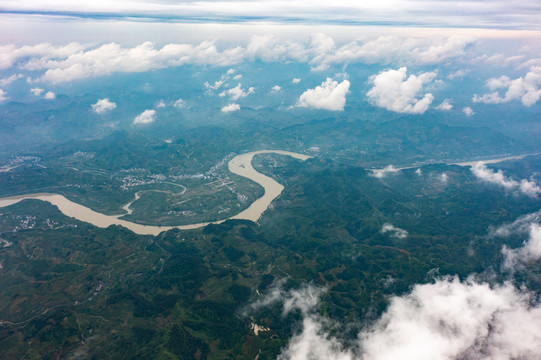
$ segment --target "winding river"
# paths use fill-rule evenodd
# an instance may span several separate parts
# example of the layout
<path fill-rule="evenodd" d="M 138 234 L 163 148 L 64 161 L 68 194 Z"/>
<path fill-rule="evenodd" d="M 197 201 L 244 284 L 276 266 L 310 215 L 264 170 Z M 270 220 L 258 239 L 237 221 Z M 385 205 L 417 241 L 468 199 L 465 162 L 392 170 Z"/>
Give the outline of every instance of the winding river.
<path fill-rule="evenodd" d="M 120 219 L 121 215 L 106 215 L 69 200 L 62 195 L 51 193 L 36 193 L 10 197 L 0 198 L 0 208 L 14 204 L 26 199 L 36 199 L 48 202 L 56 206 L 64 214 L 84 222 L 103 228 L 113 225 L 121 225 L 140 235 L 157 235 L 162 232 L 173 229 L 193 229 L 203 227 L 210 224 L 218 224 L 230 219 L 237 219 L 248 220 L 256 222 L 274 199 L 280 195 L 284 187 L 273 179 L 256 171 L 251 164 L 254 156 L 258 154 L 272 153 L 289 156 L 304 161 L 312 156 L 287 151 L 275 150 L 260 150 L 235 156 L 228 164 L 229 171 L 240 176 L 245 177 L 261 185 L 264 189 L 264 195 L 256 200 L 244 211 L 227 219 L 186 225 L 172 226 L 156 226 L 139 224 Z M 127 214 L 131 212 L 130 206 L 133 201 L 123 207 Z M 134 202 L 139 197 L 138 193 L 136 193 Z"/>

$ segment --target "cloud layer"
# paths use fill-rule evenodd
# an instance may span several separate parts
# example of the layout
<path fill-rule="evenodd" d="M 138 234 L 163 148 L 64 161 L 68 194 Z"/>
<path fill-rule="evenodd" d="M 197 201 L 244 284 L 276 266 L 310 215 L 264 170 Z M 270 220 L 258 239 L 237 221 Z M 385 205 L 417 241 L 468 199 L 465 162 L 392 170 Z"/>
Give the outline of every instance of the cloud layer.
<path fill-rule="evenodd" d="M 140 72 L 188 64 L 222 66 L 231 66 L 246 61 L 283 62 L 296 62 L 309 64 L 313 70 L 324 70 L 333 65 L 346 65 L 352 63 L 378 63 L 387 64 L 395 62 L 417 64 L 435 64 L 463 55 L 466 48 L 473 40 L 462 37 L 429 37 L 409 38 L 386 36 L 364 41 L 353 41 L 337 46 L 333 38 L 323 34 L 314 34 L 308 42 L 304 42 L 268 35 L 255 35 L 245 44 L 233 45 L 220 50 L 213 41 L 204 41 L 196 45 L 190 44 L 172 43 L 159 47 L 148 41 L 132 47 L 124 47 L 114 42 L 95 47 L 73 43 L 63 46 L 54 46 L 50 44 L 42 44 L 18 47 L 13 45 L 0 45 L 0 71 L 16 67 L 22 70 L 42 72 L 37 81 L 57 83 L 69 82 L 92 77 L 104 76 L 119 72 L 123 73 Z M 223 83 L 223 79 L 207 86 L 217 90 Z"/>
<path fill-rule="evenodd" d="M 339 0 L 331 2 L 299 0 L 281 1 L 243 0 L 192 1 L 188 0 L 171 1 L 167 0 L 129 0 L 82 2 L 50 0 L 45 3 L 37 0 L 27 0 L 23 2 L 15 0 L 4 0 L 0 9 L 4 12 L 56 15 L 89 18 L 96 17 L 108 19 L 135 19 L 142 18 L 146 21 L 173 20 L 181 20 L 198 23 L 212 19 L 217 22 L 233 23 L 262 21 L 266 22 L 293 23 L 340 24 L 345 22 L 349 24 L 385 24 L 402 26 L 435 27 L 451 27 L 470 28 L 474 23 L 476 27 L 508 29 L 510 28 L 533 29 L 539 28 L 536 16 L 539 10 L 538 3 L 534 0 L 524 0 L 513 4 L 503 0 L 452 2 L 410 0 L 370 2 Z"/>
<path fill-rule="evenodd" d="M 377 75 L 371 77 L 370 81 L 373 85 L 372 89 L 366 92 L 370 102 L 375 105 L 394 112 L 416 114 L 424 113 L 432 102 L 434 97 L 431 93 L 427 93 L 419 95 L 423 91 L 423 86 L 431 82 L 435 77 L 437 73 L 431 72 L 422 73 L 418 76 L 414 75 L 407 76 L 407 68 L 403 67 L 396 70 L 383 71 Z"/>
<path fill-rule="evenodd" d="M 347 79 L 339 83 L 331 78 L 327 78 L 321 85 L 314 88 L 306 90 L 298 99 L 297 106 L 310 108 L 330 110 L 333 111 L 343 111 L 346 101 L 346 96 L 349 92 L 350 83 Z"/>

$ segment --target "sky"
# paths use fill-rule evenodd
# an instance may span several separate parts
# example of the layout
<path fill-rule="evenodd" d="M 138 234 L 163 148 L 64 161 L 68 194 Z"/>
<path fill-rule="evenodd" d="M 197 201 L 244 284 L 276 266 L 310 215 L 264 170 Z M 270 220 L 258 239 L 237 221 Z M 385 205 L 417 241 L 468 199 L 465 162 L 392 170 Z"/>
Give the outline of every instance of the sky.
<path fill-rule="evenodd" d="M 235 114 L 249 106 L 257 110 L 252 98 L 290 97 L 278 110 L 307 109 L 333 113 L 345 111 L 355 92 L 367 104 L 393 113 L 419 116 L 429 111 L 451 112 L 462 119 L 476 121 L 481 106 L 497 108 L 506 105 L 538 111 L 541 101 L 541 5 L 540 0 L 437 1 L 427 0 L 331 1 L 240 1 L 96 0 L 91 2 L 64 0 L 1 0 L 0 5 L 0 106 L 14 100 L 38 99 L 55 102 L 61 92 L 75 91 L 76 85 L 121 74 L 146 74 L 165 69 L 177 69 L 188 65 L 203 69 L 217 69 L 218 76 L 201 79 L 199 98 L 218 102 L 217 113 L 225 116 Z M 317 314 L 318 297 L 325 290 L 308 287 L 293 294 L 277 290 L 281 298 L 300 309 L 304 319 L 301 329 L 282 352 L 281 359 L 433 359 L 483 358 L 483 352 L 494 352 L 494 359 L 533 358 L 540 353 L 541 308 L 526 289 L 517 289 L 510 283 L 490 285 L 482 279 L 474 277 L 461 281 L 455 278 L 440 278 L 429 284 L 417 284 L 407 295 L 390 298 L 391 305 L 382 318 L 361 333 L 355 347 L 344 347 L 339 339 L 331 337 L 324 326 L 328 321 Z M 490 236 L 507 236 L 506 230 L 524 237 L 524 246 L 514 249 L 502 248 L 508 270 L 519 271 L 523 262 L 541 258 L 539 214 L 535 214 L 494 231 Z M 516 195 L 537 198 L 541 191 L 538 185 L 528 179 L 514 180 L 481 164 L 471 169 L 477 178 Z M 129 119 L 133 126 L 149 126 L 160 120 L 163 108 L 190 109 L 190 100 L 173 93 L 170 99 L 156 99 L 155 107 L 142 107 Z M 247 65 L 266 67 L 272 64 L 296 64 L 307 69 L 305 73 L 295 73 L 280 83 L 269 81 L 263 85 L 251 80 L 243 70 Z M 89 108 L 98 117 L 121 110 L 121 98 L 112 92 L 94 98 Z M 382 233 L 398 237 L 408 237 L 408 231 L 386 223 Z M 432 344 L 428 352 L 419 355 L 420 345 Z M 353 65 L 369 74 L 360 76 L 350 69 Z M 411 337 L 411 328 L 419 332 L 420 337 Z M 487 333 L 488 326 L 497 330 Z M 536 322 L 522 321 L 535 318 Z"/>

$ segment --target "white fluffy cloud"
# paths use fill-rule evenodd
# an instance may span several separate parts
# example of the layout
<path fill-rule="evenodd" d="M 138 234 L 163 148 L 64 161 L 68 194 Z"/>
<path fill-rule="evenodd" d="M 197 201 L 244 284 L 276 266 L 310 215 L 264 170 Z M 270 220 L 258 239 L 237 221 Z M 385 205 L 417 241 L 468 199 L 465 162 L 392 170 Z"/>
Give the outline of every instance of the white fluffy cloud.
<path fill-rule="evenodd" d="M 404 239 L 408 236 L 408 232 L 406 230 L 396 227 L 393 225 L 389 223 L 385 223 L 382 227 L 380 231 L 382 234 L 389 233 L 390 236 L 399 239 Z"/>
<path fill-rule="evenodd" d="M 164 99 L 160 100 L 156 105 L 156 108 L 165 108 L 166 106 L 165 102 L 162 100 Z"/>
<path fill-rule="evenodd" d="M 2 102 L 8 99 L 7 94 L 4 90 L 0 89 L 0 102 Z"/>
<path fill-rule="evenodd" d="M 503 187 L 508 190 L 518 191 L 532 198 L 537 198 L 538 194 L 541 194 L 541 188 L 532 180 L 523 179 L 519 181 L 514 180 L 505 176 L 501 170 L 495 172 L 487 168 L 487 167 L 483 162 L 479 162 L 472 166 L 471 171 L 476 177 L 482 181 L 498 185 Z"/>
<path fill-rule="evenodd" d="M 531 106 L 537 102 L 541 96 L 541 67 L 537 66 L 533 66 L 530 70 L 524 77 L 520 77 L 516 79 L 511 79 L 506 76 L 502 76 L 499 78 L 492 78 L 487 81 L 486 86 L 491 92 L 480 96 L 476 94 L 473 97 L 473 101 L 489 104 L 495 104 L 508 102 L 514 100 L 520 99 L 523 105 L 527 106 Z M 499 91 L 503 90 L 503 96 Z"/>
<path fill-rule="evenodd" d="M 293 78 L 292 81 L 293 84 L 297 84 L 301 82 L 301 79 L 299 78 Z"/>
<path fill-rule="evenodd" d="M 30 89 L 30 91 L 33 95 L 38 96 L 40 96 L 44 90 L 44 89 L 38 87 Z"/>
<path fill-rule="evenodd" d="M 281 87 L 277 85 L 273 86 L 271 89 L 271 93 L 276 93 L 280 91 L 281 91 Z"/>
<path fill-rule="evenodd" d="M 463 107 L 463 109 L 462 110 L 465 115 L 469 117 L 473 116 L 475 113 L 471 107 Z"/>
<path fill-rule="evenodd" d="M 448 111 L 452 109 L 453 107 L 452 103 L 451 105 L 449 99 L 445 99 L 444 101 L 437 106 L 436 107 L 435 109 L 444 111 Z"/>
<path fill-rule="evenodd" d="M 541 307 L 529 304 L 534 296 L 519 291 L 510 284 L 491 287 L 487 284 L 478 282 L 472 279 L 462 282 L 455 278 L 444 278 L 432 284 L 416 285 L 410 294 L 392 299 L 389 308 L 372 328 L 360 334 L 360 340 L 363 346 L 365 359 L 377 360 L 384 359 L 413 359 L 417 360 L 478 359 L 510 360 L 519 358 L 535 360 L 541 350 L 541 323 Z"/>
<path fill-rule="evenodd" d="M 221 97 L 229 96 L 231 101 L 235 101 L 239 99 L 239 98 L 243 98 L 255 92 L 255 88 L 253 87 L 247 88 L 249 89 L 245 91 L 242 87 L 243 86 L 239 83 L 236 87 L 225 90 L 221 93 L 218 95 Z"/>
<path fill-rule="evenodd" d="M 48 100 L 52 100 L 56 98 L 56 94 L 54 92 L 50 91 L 49 90 L 46 94 L 45 92 L 44 98 Z"/>
<path fill-rule="evenodd" d="M 156 110 L 146 110 L 134 118 L 133 124 L 146 124 L 151 123 L 155 121 L 156 114 Z"/>
<path fill-rule="evenodd" d="M 284 313 L 298 308 L 302 316 L 301 328 L 290 340 L 279 356 L 278 360 L 381 360 L 399 359 L 408 360 L 457 360 L 461 359 L 478 360 L 490 358 L 496 360 L 510 360 L 514 359 L 535 360 L 541 352 L 541 308 L 533 294 L 516 288 L 510 283 L 492 286 L 471 277 L 462 282 L 456 277 L 444 277 L 432 283 L 415 285 L 409 294 L 391 297 L 389 307 L 376 322 L 359 333 L 356 341 L 346 347 L 340 336 L 340 331 L 330 335 L 330 329 L 337 326 L 329 319 L 321 316 L 317 311 L 317 300 L 323 289 L 305 285 L 298 290 L 287 292 L 273 290 L 270 302 L 259 301 L 264 305 L 277 301 L 284 302 Z"/>
<path fill-rule="evenodd" d="M 316 88 L 307 90 L 300 96 L 296 105 L 300 107 L 304 107 L 329 110 L 334 111 L 339 111 L 343 110 L 346 102 L 346 96 L 349 92 L 350 83 L 348 80 L 344 80 L 340 83 L 339 83 L 331 78 L 327 78 L 320 86 L 316 86 Z"/>
<path fill-rule="evenodd" d="M 227 105 L 223 107 L 222 107 L 221 111 L 224 112 L 232 112 L 240 110 L 240 105 L 235 103 L 232 103 Z"/>
<path fill-rule="evenodd" d="M 179 109 L 187 107 L 186 106 L 186 102 L 181 98 L 179 98 L 179 99 L 175 101 L 174 106 L 175 108 L 179 108 Z"/>
<path fill-rule="evenodd" d="M 110 101 L 108 98 L 100 99 L 94 104 L 92 104 L 92 110 L 98 114 L 102 114 L 109 111 L 114 109 L 117 107 L 115 103 Z"/>
<path fill-rule="evenodd" d="M 424 113 L 432 102 L 435 97 L 430 93 L 426 93 L 419 98 L 418 96 L 422 91 L 424 85 L 431 82 L 435 77 L 437 73 L 431 72 L 421 73 L 419 76 L 411 75 L 407 78 L 407 68 L 403 67 L 396 70 L 385 71 L 371 77 L 370 81 L 373 85 L 372 89 L 367 92 L 367 96 L 372 104 L 395 112 L 417 114 Z"/>

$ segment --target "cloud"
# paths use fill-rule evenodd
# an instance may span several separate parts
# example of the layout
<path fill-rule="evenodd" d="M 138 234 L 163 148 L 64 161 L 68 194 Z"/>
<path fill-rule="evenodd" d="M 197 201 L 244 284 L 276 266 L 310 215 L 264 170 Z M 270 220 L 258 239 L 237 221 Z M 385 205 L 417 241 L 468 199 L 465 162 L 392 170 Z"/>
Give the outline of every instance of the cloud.
<path fill-rule="evenodd" d="M 0 90 L 0 102 L 2 102 L 8 99 L 7 94 L 8 93 L 1 89 Z"/>
<path fill-rule="evenodd" d="M 463 107 L 462 111 L 463 111 L 464 114 L 468 117 L 470 117 L 474 115 L 475 113 L 471 107 Z"/>
<path fill-rule="evenodd" d="M 276 93 L 280 91 L 281 91 L 282 88 L 280 86 L 276 85 L 271 88 L 271 93 Z"/>
<path fill-rule="evenodd" d="M 512 223 L 502 225 L 496 228 L 491 228 L 489 233 L 489 237 L 508 237 L 516 233 L 520 234 L 524 234 L 528 232 L 531 224 L 534 223 L 541 223 L 541 211 L 529 214 L 520 217 Z"/>
<path fill-rule="evenodd" d="M 27 1 L 5 0 L 2 7 L 4 11 L 15 13 L 27 12 L 55 16 L 65 16 L 91 18 L 130 20 L 172 22 L 184 21 L 191 24 L 208 23 L 209 19 L 217 23 L 236 23 L 255 22 L 267 28 L 269 23 L 279 23 L 294 26 L 300 24 L 335 25 L 339 24 L 368 25 L 366 31 L 370 31 L 371 24 L 382 24 L 389 27 L 399 26 L 400 31 L 405 31 L 403 27 L 422 28 L 471 28 L 473 24 L 494 33 L 494 29 L 517 29 L 538 30 L 537 6 L 536 0 L 525 0 L 511 4 L 507 1 L 494 0 L 451 3 L 435 1 L 425 1 L 421 3 L 411 0 L 396 2 L 385 2 L 369 3 L 362 1 L 339 0 L 334 2 L 297 0 L 293 1 L 256 1 L 242 0 L 233 2 L 227 0 L 207 2 L 157 0 L 125 0 L 112 3 L 108 2 L 83 3 L 70 1 L 52 0 L 45 3 L 41 1 Z"/>
<path fill-rule="evenodd" d="M 0 46 L 0 70 L 9 69 L 23 59 L 30 59 L 22 66 L 30 70 L 35 70 L 33 64 L 40 62 L 65 58 L 84 50 L 85 47 L 77 43 L 73 43 L 63 46 L 55 46 L 46 43 L 36 44 L 38 45 L 17 47 L 14 45 L 6 45 Z"/>
<path fill-rule="evenodd" d="M 165 108 L 166 106 L 165 102 L 162 100 L 164 99 L 160 100 L 156 106 L 156 108 Z"/>
<path fill-rule="evenodd" d="M 293 78 L 292 81 L 293 84 L 297 84 L 301 82 L 301 79 L 299 78 Z"/>
<path fill-rule="evenodd" d="M 46 94 L 45 92 L 44 98 L 48 100 L 52 100 L 56 98 L 56 94 L 54 92 L 50 91 L 49 90 Z"/>
<path fill-rule="evenodd" d="M 464 77 L 467 71 L 459 69 L 455 72 L 448 75 L 447 78 L 451 80 L 458 78 L 460 78 Z"/>
<path fill-rule="evenodd" d="M 406 295 L 390 297 L 388 309 L 376 321 L 362 330 L 355 341 L 346 341 L 347 335 L 341 335 L 339 324 L 317 313 L 317 299 L 325 290 L 308 285 L 289 292 L 275 291 L 273 300 L 284 302 L 283 314 L 297 308 L 303 317 L 300 327 L 278 357 L 279 360 L 386 360 L 393 359 L 416 360 L 479 360 L 483 359 L 506 360 L 518 359 L 529 360 L 537 359 L 541 349 L 541 308 L 534 294 L 507 283 L 492 286 L 473 277 L 462 281 L 455 277 L 444 277 L 427 284 L 417 284 Z"/>
<path fill-rule="evenodd" d="M 385 71 L 371 77 L 370 81 L 374 86 L 367 93 L 369 100 L 373 105 L 384 108 L 388 110 L 400 113 L 420 114 L 425 112 L 433 101 L 434 97 L 431 93 L 427 93 L 418 98 L 419 93 L 421 93 L 424 85 L 431 82 L 435 77 L 437 73 L 431 72 L 422 73 L 418 76 L 414 75 L 407 76 L 407 68 L 403 67 L 396 70 Z"/>
<path fill-rule="evenodd" d="M 388 165 L 382 169 L 372 169 L 372 173 L 371 175 L 377 178 L 381 178 L 385 177 L 389 174 L 397 172 L 401 170 L 396 168 L 391 164 L 389 165 Z"/>
<path fill-rule="evenodd" d="M 109 111 L 114 109 L 117 107 L 115 103 L 110 101 L 107 97 L 103 99 L 99 99 L 96 104 L 94 104 L 91 106 L 94 112 L 98 114 L 102 114 Z"/>
<path fill-rule="evenodd" d="M 447 174 L 443 173 L 442 173 L 440 177 L 440 180 L 442 184 L 447 184 L 449 178 Z"/>
<path fill-rule="evenodd" d="M 179 108 L 184 108 L 186 107 L 186 103 L 183 99 L 179 98 L 179 99 L 175 101 L 174 106 L 176 108 L 181 109 Z"/>
<path fill-rule="evenodd" d="M 472 100 L 477 103 L 496 104 L 508 102 L 514 100 L 520 99 L 522 104 L 528 107 L 533 105 L 538 101 L 541 96 L 541 66 L 533 66 L 530 70 L 524 77 L 520 77 L 516 79 L 511 79 L 506 76 L 502 76 L 499 78 L 492 78 L 487 81 L 486 86 L 492 92 L 484 94 L 481 96 L 475 94 Z M 498 91 L 503 89 L 503 95 Z"/>
<path fill-rule="evenodd" d="M 407 237 L 409 233 L 405 230 L 394 226 L 394 225 L 387 223 L 385 223 L 382 227 L 380 231 L 382 234 L 389 233 L 390 236 L 399 239 L 403 239 Z"/>
<path fill-rule="evenodd" d="M 44 89 L 36 87 L 37 88 L 34 88 L 30 89 L 30 91 L 33 95 L 38 96 L 42 95 L 41 94 L 44 90 Z"/>
<path fill-rule="evenodd" d="M 3 87 L 9 85 L 18 79 L 23 77 L 23 74 L 19 74 L 21 73 L 17 74 L 14 74 L 6 78 L 0 79 L 0 87 Z"/>
<path fill-rule="evenodd" d="M 445 99 L 444 101 L 437 106 L 436 106 L 435 110 L 447 111 L 451 110 L 453 107 L 452 103 L 451 105 L 449 99 Z"/>
<path fill-rule="evenodd" d="M 483 162 L 479 162 L 472 166 L 471 171 L 479 180 L 501 186 L 508 190 L 518 191 L 532 198 L 537 198 L 541 192 L 541 188 L 532 180 L 523 179 L 518 181 L 506 177 L 501 170 L 495 172 L 487 168 L 487 167 Z"/>
<path fill-rule="evenodd" d="M 0 71 L 16 66 L 21 69 L 36 72 L 41 71 L 38 81 L 60 83 L 120 73 L 146 72 L 152 70 L 191 64 L 195 65 L 228 66 L 240 64 L 246 61 L 281 62 L 293 62 L 309 64 L 313 70 L 323 70 L 335 65 L 342 66 L 352 63 L 365 63 L 434 64 L 465 55 L 465 49 L 473 40 L 462 37 L 407 37 L 385 36 L 363 42 L 355 41 L 337 45 L 334 39 L 324 34 L 313 34 L 307 43 L 270 35 L 253 35 L 246 43 L 218 49 L 214 41 L 203 41 L 198 44 L 172 43 L 160 47 L 148 41 L 128 48 L 115 43 L 110 43 L 95 47 L 74 43 L 63 46 L 54 46 L 50 44 L 42 44 L 18 47 L 14 45 L 0 46 Z M 212 85 L 207 83 L 207 87 L 216 90 L 224 83 L 218 81 Z M 231 68 L 225 76 L 232 77 L 236 71 Z"/>
<path fill-rule="evenodd" d="M 529 235 L 527 240 L 523 242 L 522 247 L 515 249 L 510 249 L 504 245 L 502 249 L 502 253 L 504 256 L 504 262 L 503 264 L 504 268 L 513 269 L 515 270 L 520 267 L 519 264 L 538 260 L 541 258 L 541 225 L 532 222 L 529 226 Z"/>
<path fill-rule="evenodd" d="M 362 332 L 359 337 L 364 350 L 363 358 L 372 360 L 389 359 L 481 359 L 508 360 L 520 358 L 533 360 L 541 350 L 541 323 L 541 309 L 538 304 L 532 306 L 530 302 L 535 297 L 531 294 L 517 290 L 509 283 L 492 287 L 485 283 L 470 278 L 462 283 L 457 277 L 447 277 L 430 284 L 416 285 L 410 294 L 400 297 L 393 297 L 387 310 L 371 328 Z"/>
<path fill-rule="evenodd" d="M 328 66 L 332 64 L 345 64 L 359 62 L 372 64 L 376 63 L 389 64 L 394 62 L 423 65 L 440 63 L 446 60 L 458 57 L 464 55 L 466 47 L 474 41 L 470 38 L 461 36 L 453 36 L 446 38 L 432 37 L 407 38 L 395 36 L 382 36 L 374 39 L 361 44 L 355 41 L 344 45 L 337 49 L 329 52 L 324 56 L 319 56 L 320 67 Z"/>
<path fill-rule="evenodd" d="M 146 124 L 151 123 L 155 121 L 156 114 L 156 110 L 146 110 L 134 118 L 133 124 Z"/>
<path fill-rule="evenodd" d="M 343 111 L 346 101 L 346 96 L 349 92 L 350 83 L 348 80 L 344 80 L 340 83 L 339 83 L 331 78 L 327 78 L 321 85 L 313 89 L 306 90 L 299 98 L 296 106 L 303 107 L 336 111 Z"/>
<path fill-rule="evenodd" d="M 507 238 L 513 236 L 528 237 L 523 243 L 521 247 L 514 249 L 510 249 L 505 244 L 502 248 L 502 253 L 504 256 L 503 268 L 514 271 L 522 269 L 524 263 L 541 259 L 541 210 L 534 213 L 523 215 L 513 222 L 496 227 L 491 227 L 489 231 L 488 238 Z"/>
<path fill-rule="evenodd" d="M 221 111 L 224 112 L 230 112 L 239 111 L 240 109 L 240 105 L 235 103 L 232 103 L 227 105 L 223 107 L 222 107 Z"/>
<path fill-rule="evenodd" d="M 213 42 L 203 41 L 199 45 L 183 44 L 168 44 L 158 49 L 151 42 L 145 42 L 132 48 L 125 48 L 115 43 L 106 44 L 94 49 L 86 50 L 78 49 L 64 58 L 52 59 L 50 54 L 45 53 L 38 57 L 33 57 L 21 66 L 27 70 L 33 71 L 46 70 L 40 78 L 41 81 L 55 83 L 68 82 L 93 77 L 108 75 L 117 72 L 129 73 L 134 72 L 145 72 L 151 70 L 187 64 L 208 65 L 220 66 L 238 63 L 243 60 L 243 50 L 239 47 L 228 48 L 220 53 Z"/>
<path fill-rule="evenodd" d="M 229 96 L 231 101 L 235 101 L 239 99 L 239 98 L 243 98 L 255 92 L 255 88 L 251 87 L 246 91 L 242 90 L 242 85 L 239 83 L 236 87 L 228 89 L 219 94 L 220 97 Z"/>
<path fill-rule="evenodd" d="M 214 81 L 216 82 L 212 85 L 207 82 L 204 83 L 205 87 L 208 89 L 214 90 L 218 90 L 224 83 L 224 80 L 217 80 L 219 81 Z"/>

